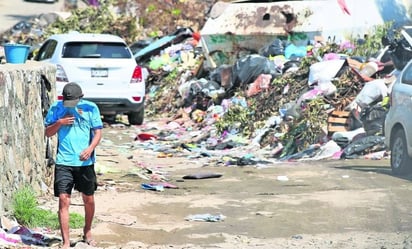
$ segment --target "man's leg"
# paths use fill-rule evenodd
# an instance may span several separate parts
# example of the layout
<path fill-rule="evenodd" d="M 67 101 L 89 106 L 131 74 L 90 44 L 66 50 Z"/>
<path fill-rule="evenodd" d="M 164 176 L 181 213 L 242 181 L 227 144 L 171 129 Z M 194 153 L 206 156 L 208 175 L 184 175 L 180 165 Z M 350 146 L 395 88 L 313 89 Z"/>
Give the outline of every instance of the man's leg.
<path fill-rule="evenodd" d="M 95 206 L 94 195 L 86 195 L 83 193 L 82 192 L 83 203 L 84 201 L 85 217 L 85 223 L 83 231 L 84 233 L 84 239 L 87 241 L 91 241 L 92 239 L 91 229 L 95 211 Z"/>
<path fill-rule="evenodd" d="M 66 249 L 70 247 L 69 230 L 69 214 L 70 198 L 70 194 L 64 193 L 63 193 L 59 195 L 59 209 L 58 214 L 61 232 L 61 235 L 63 240 L 63 244 L 62 248 Z"/>

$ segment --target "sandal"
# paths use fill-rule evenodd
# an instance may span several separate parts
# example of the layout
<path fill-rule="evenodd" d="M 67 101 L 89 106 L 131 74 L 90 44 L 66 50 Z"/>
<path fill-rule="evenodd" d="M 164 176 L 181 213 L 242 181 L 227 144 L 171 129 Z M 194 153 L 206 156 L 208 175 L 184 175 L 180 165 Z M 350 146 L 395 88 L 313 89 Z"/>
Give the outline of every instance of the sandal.
<path fill-rule="evenodd" d="M 90 246 L 95 247 L 97 246 L 97 242 L 93 239 L 92 238 L 90 239 L 86 239 L 83 235 L 83 242 Z"/>

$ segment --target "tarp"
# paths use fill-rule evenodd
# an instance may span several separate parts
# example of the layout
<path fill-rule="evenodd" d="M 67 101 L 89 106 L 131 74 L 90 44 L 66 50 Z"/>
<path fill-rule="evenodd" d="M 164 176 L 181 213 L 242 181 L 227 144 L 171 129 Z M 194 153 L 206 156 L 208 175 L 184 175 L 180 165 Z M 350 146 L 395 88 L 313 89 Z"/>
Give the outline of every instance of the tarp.
<path fill-rule="evenodd" d="M 135 54 L 134 53 L 134 57 L 136 60 L 140 60 L 142 58 L 140 57 L 147 56 L 149 59 L 150 57 L 150 56 L 158 50 L 159 50 L 171 45 L 171 43 L 176 37 L 176 35 L 172 35 L 170 36 L 165 36 L 153 42 L 149 45 L 145 47 L 140 50 Z"/>

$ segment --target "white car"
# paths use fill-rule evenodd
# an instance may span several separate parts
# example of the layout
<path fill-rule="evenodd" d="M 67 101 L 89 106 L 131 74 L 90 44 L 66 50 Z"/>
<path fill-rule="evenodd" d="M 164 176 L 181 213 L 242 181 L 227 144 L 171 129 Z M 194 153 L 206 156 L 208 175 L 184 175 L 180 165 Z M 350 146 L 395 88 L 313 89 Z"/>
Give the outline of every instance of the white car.
<path fill-rule="evenodd" d="M 390 89 L 390 107 L 385 119 L 384 129 L 385 139 L 385 145 L 390 149 L 391 153 L 390 162 L 393 173 L 397 175 L 404 175 L 412 172 L 412 91 L 412 26 L 404 26 L 401 31 L 402 39 L 394 40 L 395 43 L 391 44 L 392 55 L 391 56 L 396 69 L 396 79 Z"/>
<path fill-rule="evenodd" d="M 84 94 L 84 98 L 97 104 L 102 115 L 108 119 L 112 119 L 118 114 L 124 114 L 128 116 L 129 125 L 142 125 L 144 117 L 145 80 L 148 74 L 147 69 L 138 65 L 135 60 L 130 49 L 124 40 L 118 36 L 107 34 L 90 34 L 74 32 L 63 34 L 58 34 L 50 36 L 43 44 L 33 59 L 39 61 L 48 62 L 56 65 L 57 69 L 56 76 L 56 92 L 59 99 L 62 99 L 62 90 L 65 84 L 69 82 L 76 82 L 81 86 Z"/>

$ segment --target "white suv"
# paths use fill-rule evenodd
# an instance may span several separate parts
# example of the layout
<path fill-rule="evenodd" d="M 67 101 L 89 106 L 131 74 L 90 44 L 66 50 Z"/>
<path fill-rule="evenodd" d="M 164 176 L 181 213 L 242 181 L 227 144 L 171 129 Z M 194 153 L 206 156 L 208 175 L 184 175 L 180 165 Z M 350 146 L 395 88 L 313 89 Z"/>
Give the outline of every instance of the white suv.
<path fill-rule="evenodd" d="M 56 76 L 56 92 L 59 99 L 62 99 L 61 93 L 65 84 L 69 82 L 76 82 L 81 86 L 84 94 L 84 98 L 97 104 L 102 115 L 106 118 L 111 119 L 118 114 L 127 114 L 130 125 L 139 125 L 143 123 L 144 117 L 145 80 L 148 73 L 146 69 L 138 65 L 135 60 L 130 49 L 122 38 L 114 35 L 106 34 L 90 34 L 74 32 L 64 34 L 58 34 L 50 36 L 40 48 L 33 60 L 48 62 L 56 65 L 57 69 Z"/>

